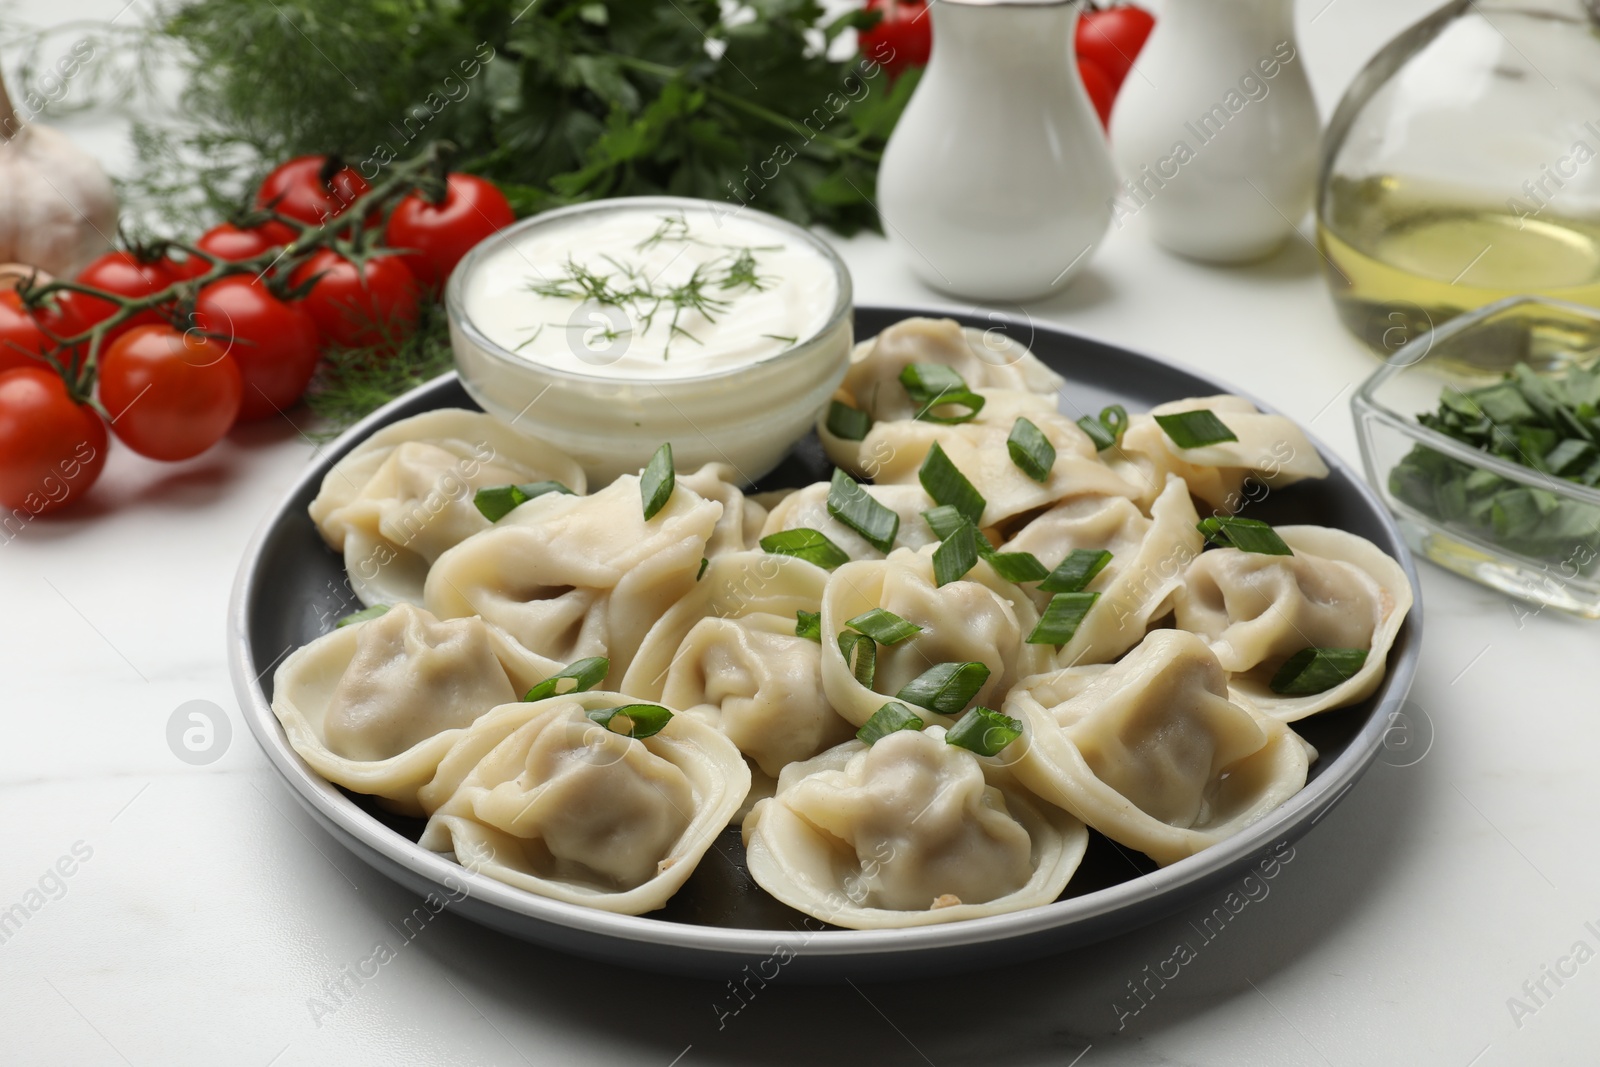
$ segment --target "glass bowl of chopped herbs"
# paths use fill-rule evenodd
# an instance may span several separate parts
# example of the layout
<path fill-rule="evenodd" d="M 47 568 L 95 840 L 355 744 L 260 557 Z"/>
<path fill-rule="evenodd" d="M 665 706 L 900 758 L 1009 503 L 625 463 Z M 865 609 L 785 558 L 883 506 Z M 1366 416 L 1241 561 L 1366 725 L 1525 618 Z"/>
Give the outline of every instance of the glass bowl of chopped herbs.
<path fill-rule="evenodd" d="M 1509 298 L 1454 319 L 1406 344 L 1358 390 L 1352 403 L 1367 475 L 1394 514 L 1411 548 L 1439 565 L 1517 598 L 1588 618 L 1600 618 L 1600 346 L 1600 309 L 1531 296 Z"/>

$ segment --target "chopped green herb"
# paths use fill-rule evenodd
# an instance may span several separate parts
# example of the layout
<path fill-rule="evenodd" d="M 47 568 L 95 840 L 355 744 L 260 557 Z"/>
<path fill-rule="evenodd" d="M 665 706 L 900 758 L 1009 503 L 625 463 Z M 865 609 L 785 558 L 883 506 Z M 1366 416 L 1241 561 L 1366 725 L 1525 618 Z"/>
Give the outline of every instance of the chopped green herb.
<path fill-rule="evenodd" d="M 939 663 L 903 686 L 896 695 L 897 700 L 948 716 L 958 715 L 976 696 L 991 675 L 990 669 L 981 662 Z"/>
<path fill-rule="evenodd" d="M 1098 451 L 1103 451 L 1117 445 L 1126 429 L 1128 421 L 1126 409 L 1121 405 L 1111 405 L 1101 411 L 1098 418 L 1086 415 L 1077 420 L 1077 425 L 1090 437 Z"/>
<path fill-rule="evenodd" d="M 1274 693 L 1291 696 L 1313 695 L 1324 692 L 1348 680 L 1361 670 L 1369 652 L 1365 649 L 1324 648 L 1308 647 L 1289 657 L 1274 675 L 1268 685 Z"/>
<path fill-rule="evenodd" d="M 1229 441 L 1238 441 L 1237 437 L 1210 408 L 1178 413 L 1154 416 L 1156 422 L 1173 442 L 1181 449 L 1198 448 Z"/>
<path fill-rule="evenodd" d="M 808 528 L 798 528 L 769 535 L 760 539 L 759 546 L 769 553 L 794 556 L 832 571 L 850 560 L 850 555 L 819 531 Z"/>
<path fill-rule="evenodd" d="M 870 689 L 875 679 L 876 645 L 873 639 L 864 634 L 847 630 L 838 634 L 837 643 L 846 664 L 859 684 Z"/>
<path fill-rule="evenodd" d="M 663 443 L 649 461 L 640 478 L 640 487 L 645 521 L 649 521 L 666 505 L 674 492 L 676 483 L 671 444 Z"/>
<path fill-rule="evenodd" d="M 609 660 L 604 657 L 591 657 L 578 660 L 531 688 L 524 697 L 524 701 L 536 701 L 551 697 L 590 690 L 603 681 L 609 670 Z M 569 681 L 570 685 L 562 684 Z"/>
<path fill-rule="evenodd" d="M 892 548 L 900 523 L 899 515 L 873 497 L 843 469 L 835 468 L 827 500 L 827 509 L 832 516 L 858 533 L 881 552 L 888 553 Z"/>
<path fill-rule="evenodd" d="M 662 706 L 645 703 L 636 703 L 609 708 L 587 711 L 587 717 L 612 732 L 638 739 L 644 739 L 659 733 L 670 721 L 673 716 L 671 711 Z"/>
<path fill-rule="evenodd" d="M 1196 527 L 1208 541 L 1220 547 L 1232 547 L 1242 551 L 1268 555 L 1291 556 L 1293 552 L 1270 525 L 1262 521 L 1232 516 L 1220 516 L 1203 519 Z"/>
<path fill-rule="evenodd" d="M 1020 721 L 988 708 L 975 707 L 956 722 L 946 733 L 946 742 L 969 750 L 980 756 L 991 757 L 997 755 L 1010 744 L 1022 736 L 1023 725 Z"/>
<path fill-rule="evenodd" d="M 803 637 L 820 643 L 821 635 L 820 612 L 809 612 L 802 609 L 797 611 L 795 632 L 796 636 Z"/>
<path fill-rule="evenodd" d="M 939 444 L 935 442 L 931 447 L 919 471 L 919 482 L 937 504 L 952 506 L 963 516 L 975 524 L 980 523 L 987 501 L 965 476 L 958 470 Z"/>
<path fill-rule="evenodd" d="M 872 419 L 868 413 L 835 400 L 830 403 L 826 421 L 826 429 L 835 436 L 844 440 L 857 441 L 863 440 L 872 425 Z"/>
<path fill-rule="evenodd" d="M 978 562 L 978 551 L 977 541 L 983 539 L 971 523 L 963 521 L 955 532 L 940 542 L 933 555 L 933 567 L 936 585 L 941 587 L 964 577 Z"/>
<path fill-rule="evenodd" d="M 976 532 L 974 540 L 978 557 L 988 562 L 1003 579 L 1015 583 L 1037 581 L 1047 576 L 1050 572 L 1033 554 L 1024 552 L 998 552 L 981 532 Z M 963 526 L 971 527 L 971 523 L 952 506 L 942 505 L 922 513 L 938 540 L 947 541 L 954 537 Z"/>
<path fill-rule="evenodd" d="M 943 424 L 956 424 L 969 421 L 981 411 L 986 399 L 970 390 L 964 380 L 949 366 L 942 364 L 911 364 L 902 369 L 899 378 L 916 408 L 915 419 Z"/>
<path fill-rule="evenodd" d="M 924 721 L 903 704 L 891 701 L 880 707 L 857 732 L 856 737 L 870 746 L 877 741 L 893 733 L 903 730 L 920 730 L 924 728 Z"/>
<path fill-rule="evenodd" d="M 1042 592 L 1055 593 L 1080 592 L 1092 581 L 1114 557 L 1111 551 L 1078 549 L 1071 551 L 1038 587 Z"/>
<path fill-rule="evenodd" d="M 391 605 L 385 604 L 378 604 L 363 609 L 340 618 L 335 625 L 335 629 L 372 620 L 382 616 L 390 610 Z"/>
<path fill-rule="evenodd" d="M 1100 597 L 1099 592 L 1068 592 L 1054 594 L 1035 628 L 1026 639 L 1026 643 L 1062 645 L 1070 642 L 1085 617 Z"/>
<path fill-rule="evenodd" d="M 697 583 L 702 578 L 709 564 L 709 559 L 706 557 L 702 557 L 697 573 L 696 578 Z"/>
<path fill-rule="evenodd" d="M 923 627 L 902 618 L 894 613 L 882 608 L 875 608 L 846 621 L 846 626 L 871 638 L 879 644 L 892 645 L 923 631 Z"/>
<path fill-rule="evenodd" d="M 559 481 L 548 480 L 534 483 L 480 488 L 474 493 L 474 505 L 490 522 L 497 522 L 523 503 L 549 493 L 574 495 L 572 490 Z"/>
<path fill-rule="evenodd" d="M 1014 464 L 1034 481 L 1044 483 L 1048 481 L 1056 458 L 1056 449 L 1035 424 L 1023 417 L 1018 417 L 1007 439 L 1008 451 Z"/>

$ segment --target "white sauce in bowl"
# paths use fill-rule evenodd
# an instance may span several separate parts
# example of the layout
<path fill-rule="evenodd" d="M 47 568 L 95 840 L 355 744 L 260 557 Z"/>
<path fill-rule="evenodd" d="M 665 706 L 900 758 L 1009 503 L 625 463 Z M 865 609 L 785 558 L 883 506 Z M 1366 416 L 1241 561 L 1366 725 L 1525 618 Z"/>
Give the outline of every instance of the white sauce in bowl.
<path fill-rule="evenodd" d="M 475 264 L 461 291 L 466 318 L 489 340 L 523 360 L 555 370 L 599 378 L 660 381 L 700 377 L 760 362 L 813 337 L 828 324 L 839 296 L 836 267 L 816 249 L 752 217 L 643 203 L 637 210 L 611 210 L 599 217 L 578 216 L 514 234 Z"/>

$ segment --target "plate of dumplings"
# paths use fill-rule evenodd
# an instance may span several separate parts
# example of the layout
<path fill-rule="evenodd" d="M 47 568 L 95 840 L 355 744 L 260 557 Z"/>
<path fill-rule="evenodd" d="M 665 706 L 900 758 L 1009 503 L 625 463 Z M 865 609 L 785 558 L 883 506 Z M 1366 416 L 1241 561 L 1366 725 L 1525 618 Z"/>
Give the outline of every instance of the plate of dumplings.
<path fill-rule="evenodd" d="M 627 966 L 717 978 L 775 962 L 799 980 L 879 979 L 956 972 L 1032 958 L 1115 935 L 1205 897 L 1305 831 L 1366 771 L 1408 691 L 1420 646 L 1420 607 L 1414 566 L 1391 519 L 1360 477 L 1292 421 L 1203 375 L 1112 346 L 1022 322 L 860 307 L 849 371 L 813 433 L 753 486 L 729 460 L 677 471 L 666 446 L 638 474 L 590 485 L 579 464 L 539 438 L 536 418 L 512 428 L 486 416 L 448 374 L 375 413 L 326 450 L 263 525 L 239 572 L 230 615 L 231 670 L 248 725 L 296 797 L 332 836 L 385 876 L 480 923 L 537 944 Z"/>

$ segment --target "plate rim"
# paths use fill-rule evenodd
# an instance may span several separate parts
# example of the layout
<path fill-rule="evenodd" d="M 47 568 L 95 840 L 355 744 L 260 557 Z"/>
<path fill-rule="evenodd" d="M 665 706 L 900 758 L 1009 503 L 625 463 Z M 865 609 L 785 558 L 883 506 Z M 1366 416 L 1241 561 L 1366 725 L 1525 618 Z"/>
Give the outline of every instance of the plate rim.
<path fill-rule="evenodd" d="M 1184 887 L 1218 881 L 1279 843 L 1299 838 L 1342 798 L 1371 765 L 1414 680 L 1422 642 L 1422 595 L 1415 561 L 1394 519 L 1357 467 L 1345 461 L 1302 425 L 1301 429 L 1331 469 L 1345 474 L 1388 534 L 1413 591 L 1407 646 L 1390 662 L 1376 708 L 1334 761 L 1293 797 L 1238 834 L 1182 860 L 1109 887 L 1034 908 L 953 923 L 880 930 L 784 930 L 720 927 L 612 913 L 538 896 L 471 870 L 423 848 L 371 816 L 319 775 L 293 750 L 259 683 L 294 649 L 286 649 L 257 676 L 248 631 L 252 592 L 261 573 L 261 551 L 269 535 L 311 483 L 319 485 L 328 468 L 422 394 L 457 376 L 452 369 L 390 401 L 342 433 L 308 464 L 258 524 L 244 552 L 230 594 L 227 625 L 229 672 L 245 723 L 278 774 L 323 826 L 341 831 L 361 845 L 436 886 L 510 913 L 511 917 L 637 945 L 723 955 L 766 956 L 782 951 L 813 960 L 926 952 L 1021 939 L 1091 924 L 1097 919 L 1144 909 L 1159 910 L 1165 897 Z M 1206 371 L 1059 327 L 994 311 L 980 317 L 950 309 L 858 304 L 852 310 L 899 319 L 918 316 L 954 318 L 966 325 L 1019 327 L 1105 348 L 1176 371 L 1252 401 L 1264 412 L 1277 413 L 1274 407 Z"/>

